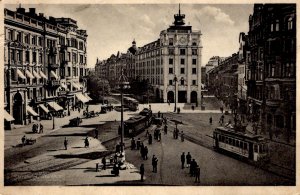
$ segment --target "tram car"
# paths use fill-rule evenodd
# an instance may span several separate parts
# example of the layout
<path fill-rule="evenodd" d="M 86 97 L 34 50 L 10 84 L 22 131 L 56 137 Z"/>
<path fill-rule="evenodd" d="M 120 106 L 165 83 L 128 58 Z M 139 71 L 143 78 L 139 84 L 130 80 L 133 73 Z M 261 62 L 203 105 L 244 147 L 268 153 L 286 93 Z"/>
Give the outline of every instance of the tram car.
<path fill-rule="evenodd" d="M 136 99 L 129 97 L 124 97 L 123 99 L 124 103 L 124 107 L 130 108 L 128 109 L 132 111 L 137 111 L 138 109 L 139 103 Z"/>
<path fill-rule="evenodd" d="M 124 135 L 128 137 L 132 137 L 139 134 L 140 133 L 146 128 L 150 126 L 152 123 L 152 111 L 148 109 L 148 113 L 145 109 L 143 113 L 130 118 L 128 120 L 124 121 Z M 121 134 L 121 129 L 119 129 L 119 134 Z"/>
<path fill-rule="evenodd" d="M 219 127 L 214 130 L 213 134 L 214 142 L 214 149 L 222 153 L 232 154 L 240 158 L 249 162 L 253 162 L 254 164 L 258 164 L 265 163 L 269 161 L 269 143 L 266 139 L 261 136 L 257 135 L 253 135 L 242 132 L 235 131 L 234 129 L 223 127 Z"/>

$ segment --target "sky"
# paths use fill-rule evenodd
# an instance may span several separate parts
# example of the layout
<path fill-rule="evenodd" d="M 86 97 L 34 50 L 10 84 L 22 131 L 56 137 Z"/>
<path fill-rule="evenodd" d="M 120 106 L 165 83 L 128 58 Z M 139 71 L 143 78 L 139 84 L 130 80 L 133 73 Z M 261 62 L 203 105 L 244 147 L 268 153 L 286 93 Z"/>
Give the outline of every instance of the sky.
<path fill-rule="evenodd" d="M 88 37 L 87 44 L 87 53 L 88 67 L 94 67 L 97 58 L 103 60 L 120 51 L 126 53 L 134 38 L 138 47 L 142 46 L 158 39 L 161 31 L 166 29 L 174 22 L 174 14 L 178 14 L 178 4 L 81 4 L 66 4 L 62 5 L 54 4 L 21 4 L 28 11 L 28 7 L 35 7 L 37 13 L 43 13 L 47 17 L 51 16 L 56 17 L 70 17 L 77 21 L 79 29 L 87 30 Z M 200 30 L 202 34 L 201 38 L 203 47 L 202 52 L 202 66 L 205 66 L 211 56 L 217 56 L 226 57 L 238 51 L 239 44 L 238 40 L 240 32 L 249 32 L 248 21 L 249 15 L 253 13 L 253 4 L 181 4 L 181 13 L 185 15 L 185 23 L 192 26 L 193 30 Z M 5 7 L 11 10 L 15 10 L 20 5 L 5 5 Z"/>

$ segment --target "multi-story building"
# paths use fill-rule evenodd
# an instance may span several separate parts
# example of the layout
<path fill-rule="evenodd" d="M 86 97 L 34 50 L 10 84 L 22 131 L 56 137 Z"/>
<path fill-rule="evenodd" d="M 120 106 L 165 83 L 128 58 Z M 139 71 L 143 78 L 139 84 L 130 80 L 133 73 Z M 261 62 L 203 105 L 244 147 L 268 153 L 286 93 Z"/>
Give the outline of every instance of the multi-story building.
<path fill-rule="evenodd" d="M 180 8 L 179 13 L 174 15 L 175 22 L 168 29 L 161 31 L 159 39 L 143 46 L 137 50 L 135 61 L 136 67 L 135 65 L 136 73 L 134 73 L 144 79 L 148 79 L 154 88 L 156 98 L 164 102 L 171 101 L 169 102 L 174 102 L 176 96 L 176 102 L 189 103 L 201 103 L 201 56 L 202 52 L 201 31 L 192 31 L 192 26 L 187 26 L 184 21 L 185 15 L 180 13 Z"/>
<path fill-rule="evenodd" d="M 256 120 L 260 122 L 262 131 L 265 132 L 269 131 L 271 138 L 274 132 L 278 134 L 283 133 L 288 140 L 292 134 L 295 133 L 295 122 L 296 92 L 296 4 L 255 4 L 253 13 L 249 18 L 249 47 L 251 54 L 251 62 L 249 66 L 250 77 L 248 81 L 249 110 Z M 255 113 L 259 113 L 258 117 Z"/>
<path fill-rule="evenodd" d="M 56 111 L 65 109 L 71 105 L 75 105 L 76 101 L 86 102 L 87 98 L 82 94 L 86 91 L 84 79 L 86 64 L 86 41 L 87 35 L 85 30 L 79 30 L 75 20 L 68 18 L 58 18 L 50 17 L 46 19 L 42 13 L 37 14 L 34 8 L 29 8 L 29 12 L 20 7 L 15 11 L 4 9 L 5 44 L 4 51 L 5 77 L 5 110 L 15 119 L 14 124 L 26 124 L 36 117 L 46 117 L 51 110 Z"/>

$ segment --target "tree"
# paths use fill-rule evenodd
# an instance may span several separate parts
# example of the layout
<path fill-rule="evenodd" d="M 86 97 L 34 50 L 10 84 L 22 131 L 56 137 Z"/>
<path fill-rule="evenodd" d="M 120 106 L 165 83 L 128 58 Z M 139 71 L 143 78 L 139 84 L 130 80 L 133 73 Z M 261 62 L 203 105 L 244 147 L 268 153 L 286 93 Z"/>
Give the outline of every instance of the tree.
<path fill-rule="evenodd" d="M 110 94 L 111 89 L 110 88 L 109 82 L 105 79 L 100 78 L 93 74 L 89 75 L 88 74 L 87 81 L 87 88 L 90 93 L 91 98 L 96 101 L 100 101 L 103 99 L 103 95 L 105 96 Z"/>

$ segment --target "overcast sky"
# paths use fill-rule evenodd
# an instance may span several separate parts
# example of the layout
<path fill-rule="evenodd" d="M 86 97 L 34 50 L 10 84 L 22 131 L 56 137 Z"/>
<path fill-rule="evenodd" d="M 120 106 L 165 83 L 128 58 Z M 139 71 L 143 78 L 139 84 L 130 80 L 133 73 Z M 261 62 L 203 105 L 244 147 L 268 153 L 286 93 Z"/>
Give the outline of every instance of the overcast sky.
<path fill-rule="evenodd" d="M 92 4 L 62 5 L 40 4 L 30 5 L 22 4 L 23 8 L 35 7 L 37 13 L 44 13 L 47 17 L 51 16 L 56 17 L 69 17 L 77 20 L 79 28 L 87 30 L 88 36 L 88 67 L 94 67 L 97 58 L 102 59 L 108 58 L 111 54 L 115 54 L 119 51 L 124 53 L 131 45 L 132 40 L 135 39 L 138 47 L 158 39 L 161 30 L 167 29 L 174 21 L 173 15 L 178 13 L 178 4 L 156 4 L 152 5 L 148 4 L 134 4 L 128 5 L 116 4 L 112 5 L 108 4 Z M 211 56 L 217 56 L 226 57 L 238 51 L 238 38 L 240 32 L 248 32 L 248 20 L 249 16 L 253 11 L 253 4 L 247 4 L 242 5 L 232 4 L 222 5 L 214 4 L 181 4 L 181 13 L 185 14 L 185 22 L 193 27 L 193 30 L 201 30 L 203 47 L 202 54 L 202 67 L 206 64 Z M 8 9 L 15 10 L 18 5 L 5 5 Z"/>

